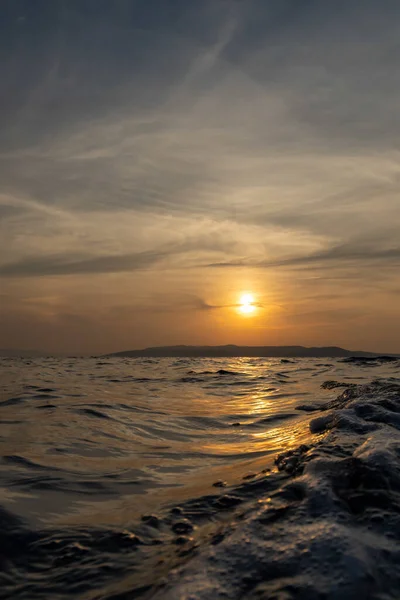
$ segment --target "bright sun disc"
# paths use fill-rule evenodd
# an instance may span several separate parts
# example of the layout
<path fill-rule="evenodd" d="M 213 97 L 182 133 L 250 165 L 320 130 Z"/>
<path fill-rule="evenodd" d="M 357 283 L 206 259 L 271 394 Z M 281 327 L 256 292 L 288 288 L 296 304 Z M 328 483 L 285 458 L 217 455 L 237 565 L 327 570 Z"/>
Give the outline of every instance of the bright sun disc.
<path fill-rule="evenodd" d="M 253 313 L 256 309 L 256 307 L 254 303 L 254 297 L 252 294 L 246 293 L 241 296 L 239 302 L 239 311 L 243 314 L 249 314 Z"/>

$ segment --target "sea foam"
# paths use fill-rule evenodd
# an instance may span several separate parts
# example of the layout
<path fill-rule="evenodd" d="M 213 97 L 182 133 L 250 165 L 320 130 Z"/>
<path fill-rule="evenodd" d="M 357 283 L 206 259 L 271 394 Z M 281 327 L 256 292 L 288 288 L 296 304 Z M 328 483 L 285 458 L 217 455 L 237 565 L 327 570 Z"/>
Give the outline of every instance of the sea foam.
<path fill-rule="evenodd" d="M 271 484 L 276 477 L 276 487 L 271 493 L 265 494 L 266 487 L 254 481 L 242 485 L 242 493 L 246 486 L 253 486 L 252 501 L 242 506 L 230 522 L 221 528 L 218 539 L 202 545 L 188 561 L 173 569 L 154 597 L 165 600 L 268 599 L 278 600 L 351 599 L 359 596 L 382 600 L 400 598 L 400 446 L 400 384 L 386 380 L 348 388 L 335 400 L 327 404 L 310 423 L 310 431 L 319 433 L 311 436 L 311 444 L 278 456 L 276 462 L 279 473 L 268 475 Z"/>

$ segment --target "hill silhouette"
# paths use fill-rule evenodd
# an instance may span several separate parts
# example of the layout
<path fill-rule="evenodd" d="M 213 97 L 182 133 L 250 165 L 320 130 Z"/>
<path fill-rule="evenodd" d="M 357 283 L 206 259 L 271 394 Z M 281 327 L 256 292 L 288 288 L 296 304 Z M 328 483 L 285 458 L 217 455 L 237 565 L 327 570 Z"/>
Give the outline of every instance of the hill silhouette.
<path fill-rule="evenodd" d="M 283 357 L 287 358 L 304 357 L 326 358 L 331 357 L 348 357 L 352 356 L 365 357 L 376 357 L 380 354 L 370 352 L 358 351 L 352 351 L 335 346 L 319 347 L 289 346 L 240 346 L 234 345 L 206 346 L 175 345 L 171 346 L 150 347 L 136 350 L 128 350 L 110 354 L 107 356 L 134 357 L 207 357 L 211 358 L 220 357 Z"/>

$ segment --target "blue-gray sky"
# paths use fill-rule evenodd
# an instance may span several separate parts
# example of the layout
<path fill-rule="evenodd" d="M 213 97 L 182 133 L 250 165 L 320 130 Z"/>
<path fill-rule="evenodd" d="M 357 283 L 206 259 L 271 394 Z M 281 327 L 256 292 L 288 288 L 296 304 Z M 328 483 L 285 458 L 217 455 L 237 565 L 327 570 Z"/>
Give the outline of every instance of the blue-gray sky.
<path fill-rule="evenodd" d="M 400 164 L 399 160 L 400 6 L 397 0 L 197 0 L 1 0 L 0 13 L 0 346 L 93 353 L 167 343 L 336 344 L 358 349 L 400 352 Z M 258 308 L 250 317 L 240 316 L 235 307 L 242 292 L 253 293 Z"/>

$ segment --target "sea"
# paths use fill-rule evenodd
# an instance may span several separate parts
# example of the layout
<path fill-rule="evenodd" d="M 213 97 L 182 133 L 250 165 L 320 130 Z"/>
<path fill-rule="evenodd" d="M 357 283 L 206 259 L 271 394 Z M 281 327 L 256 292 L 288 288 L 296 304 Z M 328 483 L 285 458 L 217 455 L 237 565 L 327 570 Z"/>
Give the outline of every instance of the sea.
<path fill-rule="evenodd" d="M 92 358 L 0 359 L 0 598 L 110 600 L 149 598 L 182 600 L 247 599 L 299 600 L 369 598 L 384 600 L 400 598 L 400 469 L 400 361 L 392 357 L 316 359 L 262 358 Z"/>

